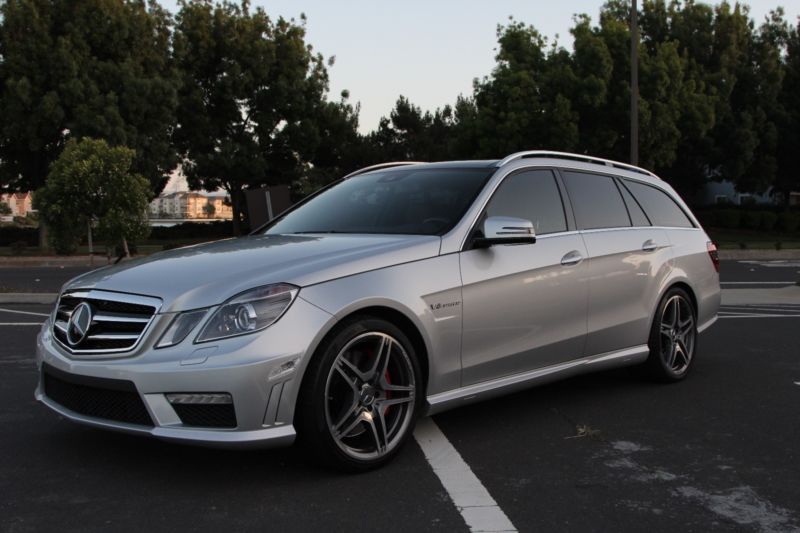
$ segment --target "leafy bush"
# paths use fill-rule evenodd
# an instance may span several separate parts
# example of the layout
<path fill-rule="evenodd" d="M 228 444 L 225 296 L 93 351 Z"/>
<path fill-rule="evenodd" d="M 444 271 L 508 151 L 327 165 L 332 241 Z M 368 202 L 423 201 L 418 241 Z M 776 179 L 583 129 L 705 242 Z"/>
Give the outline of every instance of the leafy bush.
<path fill-rule="evenodd" d="M 761 219 L 760 228 L 765 231 L 771 231 L 775 228 L 778 216 L 773 212 L 769 211 L 765 211 L 761 213 Z"/>
<path fill-rule="evenodd" d="M 741 211 L 734 209 L 724 209 L 716 212 L 714 218 L 717 226 L 721 228 L 734 229 L 739 227 L 741 219 Z"/>
<path fill-rule="evenodd" d="M 12 226 L 0 226 L 0 246 L 10 246 L 14 243 L 23 242 L 28 246 L 34 247 L 38 246 L 38 232 L 37 228 Z"/>
<path fill-rule="evenodd" d="M 747 229 L 756 230 L 760 228 L 762 216 L 762 212 L 758 211 L 746 211 L 743 215 L 741 220 L 741 224 L 743 228 Z"/>
<path fill-rule="evenodd" d="M 23 241 L 16 241 L 11 244 L 11 250 L 14 255 L 19 255 L 25 252 L 27 248 L 27 242 Z"/>
<path fill-rule="evenodd" d="M 785 232 L 792 233 L 798 230 L 800 226 L 800 214 L 798 213 L 786 211 L 779 214 L 777 218 L 777 228 Z"/>
<path fill-rule="evenodd" d="M 171 240 L 188 239 L 209 240 L 233 236 L 232 221 L 214 221 L 216 222 L 204 223 L 189 222 L 167 227 L 153 227 L 150 236 L 150 240 Z"/>

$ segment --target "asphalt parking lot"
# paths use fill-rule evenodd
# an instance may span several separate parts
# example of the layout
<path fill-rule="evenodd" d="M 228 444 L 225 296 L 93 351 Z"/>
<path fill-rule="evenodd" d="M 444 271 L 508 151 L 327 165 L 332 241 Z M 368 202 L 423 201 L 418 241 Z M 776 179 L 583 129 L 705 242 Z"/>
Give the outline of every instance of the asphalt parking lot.
<path fill-rule="evenodd" d="M 625 369 L 579 377 L 434 416 L 433 421 L 514 528 L 520 531 L 710 531 L 800 531 L 800 301 L 773 303 L 768 298 L 756 304 L 727 303 L 717 324 L 700 337 L 700 350 L 691 377 L 676 385 L 656 385 Z M 50 306 L 0 303 L 0 531 L 120 531 L 161 530 L 372 531 L 468 531 L 463 513 L 417 442 L 412 440 L 394 462 L 379 471 L 345 476 L 318 468 L 298 448 L 245 452 L 195 448 L 86 428 L 67 422 L 32 400 L 37 376 L 32 359 L 35 334 Z M 799 262 L 724 262 L 722 273 L 724 290 L 783 290 L 800 280 Z M 55 269 L 22 273 L 0 270 L 0 285 L 39 283 L 44 292 L 56 290 L 64 280 Z"/>

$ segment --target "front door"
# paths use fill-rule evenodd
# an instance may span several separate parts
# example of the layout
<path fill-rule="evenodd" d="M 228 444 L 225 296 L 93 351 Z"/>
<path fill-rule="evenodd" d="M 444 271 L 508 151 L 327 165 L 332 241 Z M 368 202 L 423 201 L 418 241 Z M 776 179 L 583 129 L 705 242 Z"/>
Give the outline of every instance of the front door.
<path fill-rule="evenodd" d="M 582 356 L 587 328 L 587 305 L 588 285 L 585 261 L 587 254 L 582 238 L 577 232 L 569 231 L 564 205 L 555 176 L 550 169 L 525 170 L 508 176 L 499 187 L 487 206 L 485 216 L 510 216 L 533 221 L 537 243 L 520 245 L 498 245 L 480 249 L 468 249 L 459 254 L 463 289 L 462 386 L 564 362 Z"/>

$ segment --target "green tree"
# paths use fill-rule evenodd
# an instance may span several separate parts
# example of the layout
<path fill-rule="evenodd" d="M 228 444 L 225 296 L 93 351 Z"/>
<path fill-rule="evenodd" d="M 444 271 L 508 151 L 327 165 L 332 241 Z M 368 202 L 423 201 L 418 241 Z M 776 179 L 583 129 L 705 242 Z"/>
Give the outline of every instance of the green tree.
<path fill-rule="evenodd" d="M 783 120 L 779 123 L 778 162 L 777 176 L 775 183 L 777 189 L 787 202 L 791 191 L 800 191 L 800 173 L 797 168 L 796 152 L 800 142 L 800 20 L 797 25 L 788 32 L 785 59 L 785 76 L 781 93 L 780 100 L 784 110 Z"/>
<path fill-rule="evenodd" d="M 298 199 L 305 196 L 336 179 L 354 170 L 382 160 L 369 144 L 366 138 L 358 133 L 358 118 L 359 108 L 350 104 L 348 100 L 349 94 L 344 90 L 339 101 L 320 101 L 313 111 L 314 135 L 312 143 L 315 147 L 310 160 L 304 166 L 304 170 L 298 178 L 292 182 L 292 195 Z"/>
<path fill-rule="evenodd" d="M 474 102 L 476 111 L 472 125 L 477 144 L 477 157 L 500 157 L 514 151 L 535 148 L 546 148 L 560 150 L 574 150 L 578 141 L 578 117 L 569 94 L 565 92 L 571 85 L 572 72 L 568 53 L 556 45 L 548 48 L 546 39 L 533 27 L 513 20 L 506 26 L 499 26 L 497 31 L 499 48 L 496 58 L 497 65 L 490 76 L 474 83 Z"/>
<path fill-rule="evenodd" d="M 12 210 L 10 206 L 5 202 L 0 201 L 0 215 L 10 215 L 12 214 Z"/>
<path fill-rule="evenodd" d="M 60 154 L 68 139 L 86 137 L 103 138 L 113 145 L 125 145 L 137 150 L 132 168 L 148 178 L 154 191 L 159 191 L 176 162 L 171 137 L 175 116 L 177 78 L 170 59 L 170 15 L 154 2 L 146 3 L 142 0 L 84 0 L 77 2 L 42 0 L 7 0 L 0 4 L 0 117 L 0 185 L 12 190 L 35 190 L 43 184 L 50 165 Z"/>
<path fill-rule="evenodd" d="M 321 145 L 325 144 L 325 163 L 336 165 L 342 157 L 333 154 L 331 136 L 352 126 L 353 118 L 346 104 L 329 106 L 325 102 L 328 86 L 326 63 L 306 42 L 304 25 L 280 18 L 273 22 L 261 8 L 251 10 L 247 2 L 214 4 L 205 0 L 188 0 L 180 3 L 174 37 L 174 57 L 183 77 L 175 138 L 183 157 L 183 168 L 191 188 L 212 190 L 222 187 L 231 195 L 234 233 L 239 235 L 243 209 L 244 189 L 266 185 L 293 183 L 310 170 Z"/>
<path fill-rule="evenodd" d="M 68 141 L 61 155 L 53 164 L 44 186 L 37 190 L 34 196 L 34 205 L 51 229 L 49 235 L 56 252 L 64 254 L 74 253 L 85 235 L 90 234 L 93 226 L 97 225 L 99 236 L 105 240 L 110 247 L 122 246 L 128 255 L 128 243 L 147 236 L 149 228 L 146 212 L 150 193 L 150 183 L 142 176 L 132 171 L 136 153 L 131 149 L 119 146 L 112 147 L 104 141 L 85 138 L 79 141 L 72 139 Z"/>
<path fill-rule="evenodd" d="M 368 141 L 377 156 L 375 162 L 390 160 L 440 161 L 454 158 L 453 138 L 454 120 L 453 109 L 449 106 L 430 112 L 424 112 L 402 95 L 398 99 L 388 118 L 382 116 L 377 130 L 369 135 Z"/>

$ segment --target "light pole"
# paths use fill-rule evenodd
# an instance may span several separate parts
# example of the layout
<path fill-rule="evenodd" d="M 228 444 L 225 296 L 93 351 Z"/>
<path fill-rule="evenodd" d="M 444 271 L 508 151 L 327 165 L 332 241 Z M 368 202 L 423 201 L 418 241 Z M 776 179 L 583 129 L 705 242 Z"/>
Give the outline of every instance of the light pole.
<path fill-rule="evenodd" d="M 639 95 L 638 72 L 638 46 L 639 40 L 637 6 L 637 0 L 632 0 L 630 25 L 631 27 L 631 50 L 630 54 L 631 68 L 631 100 L 630 105 L 631 125 L 630 138 L 631 142 L 630 147 L 630 160 L 632 165 L 638 165 L 639 156 L 638 151 L 638 138 L 639 134 L 638 119 L 638 101 Z"/>

